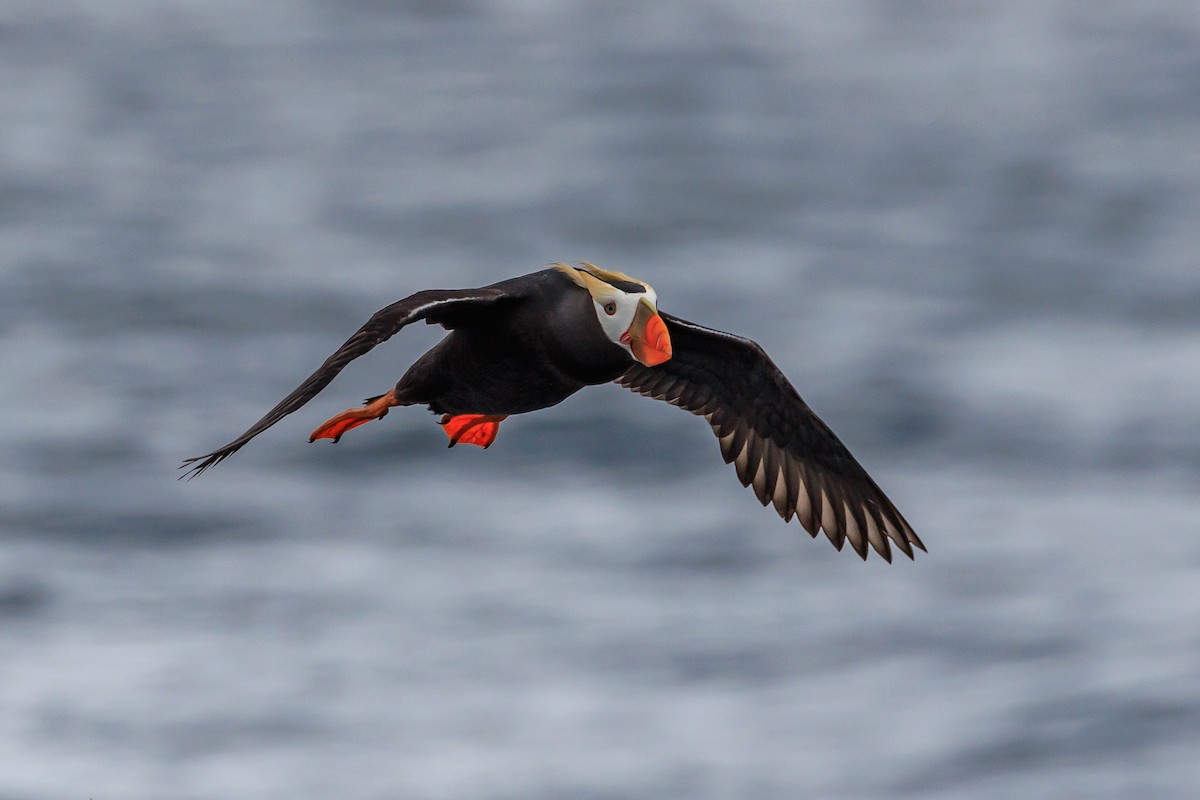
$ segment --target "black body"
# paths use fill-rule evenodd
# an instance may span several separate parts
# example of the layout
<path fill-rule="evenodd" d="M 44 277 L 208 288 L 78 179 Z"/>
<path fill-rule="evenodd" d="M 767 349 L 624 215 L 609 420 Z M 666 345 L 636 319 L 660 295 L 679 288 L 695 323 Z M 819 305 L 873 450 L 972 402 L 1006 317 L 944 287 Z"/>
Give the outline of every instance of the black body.
<path fill-rule="evenodd" d="M 573 283 L 561 271 L 550 269 L 488 286 L 506 293 L 507 300 L 471 316 L 413 364 L 396 385 L 396 397 L 402 404 L 426 404 L 436 413 L 509 415 L 529 412 L 555 405 L 586 386 L 612 382 L 634 363 L 629 353 L 606 338 L 594 313 L 591 295 Z"/>

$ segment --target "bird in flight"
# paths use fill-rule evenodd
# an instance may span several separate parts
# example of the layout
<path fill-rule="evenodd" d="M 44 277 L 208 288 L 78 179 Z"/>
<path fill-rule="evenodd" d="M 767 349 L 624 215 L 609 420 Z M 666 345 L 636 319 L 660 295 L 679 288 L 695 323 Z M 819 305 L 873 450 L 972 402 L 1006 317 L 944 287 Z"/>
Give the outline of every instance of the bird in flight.
<path fill-rule="evenodd" d="M 614 381 L 642 395 L 671 403 L 707 420 L 719 441 L 721 454 L 764 506 L 771 504 L 786 522 L 795 516 L 814 538 L 822 529 L 838 550 L 848 543 L 865 561 L 869 546 L 890 563 L 892 544 L 912 559 L 915 548 L 926 549 L 910 525 L 830 428 L 813 412 L 759 345 L 748 339 L 704 327 L 657 310 L 657 292 L 644 281 L 583 262 L 577 268 L 564 264 L 476 289 L 419 291 L 378 311 L 299 386 L 243 434 L 215 451 L 183 461 L 184 476 L 193 477 L 216 465 L 322 391 L 345 366 L 414 322 L 442 325 L 450 333 L 415 362 L 393 388 L 329 419 L 310 434 L 310 442 L 327 438 L 337 442 L 347 431 L 386 415 L 395 406 L 425 405 L 437 415 L 450 443 L 491 446 L 505 417 L 554 406 L 584 387 Z"/>

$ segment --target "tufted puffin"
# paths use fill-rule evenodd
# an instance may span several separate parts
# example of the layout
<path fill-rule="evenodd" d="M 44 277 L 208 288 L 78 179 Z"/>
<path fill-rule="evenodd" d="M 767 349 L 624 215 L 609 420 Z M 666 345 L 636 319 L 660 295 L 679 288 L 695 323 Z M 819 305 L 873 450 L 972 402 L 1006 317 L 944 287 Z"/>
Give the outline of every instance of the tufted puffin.
<path fill-rule="evenodd" d="M 924 546 L 909 524 L 828 426 L 812 411 L 759 345 L 748 339 L 704 327 L 657 310 L 657 292 L 646 282 L 583 262 L 578 268 L 564 264 L 476 289 L 420 291 L 377 312 L 296 389 L 238 438 L 210 453 L 186 460 L 181 467 L 190 478 L 227 458 L 259 434 L 312 399 L 349 363 L 415 321 L 438 324 L 451 332 L 415 362 L 393 388 L 329 419 L 312 433 L 309 442 L 327 438 L 336 442 L 349 430 L 386 415 L 392 406 L 425 405 L 437 415 L 451 445 L 462 443 L 490 447 L 505 417 L 554 406 L 584 387 L 614 381 L 642 395 L 668 402 L 706 419 L 717 436 L 724 461 L 733 463 L 742 485 L 751 486 L 762 505 L 772 504 L 785 522 L 795 516 L 814 538 L 822 529 L 839 551 L 847 541 L 865 561 L 869 545 L 890 563 L 890 541 L 910 558 Z"/>

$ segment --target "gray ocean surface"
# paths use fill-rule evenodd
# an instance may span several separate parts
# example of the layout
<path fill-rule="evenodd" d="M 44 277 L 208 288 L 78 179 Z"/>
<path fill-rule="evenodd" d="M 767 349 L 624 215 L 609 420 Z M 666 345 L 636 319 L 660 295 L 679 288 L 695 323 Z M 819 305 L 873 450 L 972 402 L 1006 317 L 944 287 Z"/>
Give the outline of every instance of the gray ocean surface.
<path fill-rule="evenodd" d="M 603 3 L 341 0 L 58 0 L 0 4 L 0 799 L 9 800 L 379 799 L 1197 798 L 1200 786 L 1200 5 L 1182 2 L 708 2 Z M 424 409 L 401 409 L 332 445 L 305 441 L 324 418 L 388 388 L 441 331 L 416 325 L 354 364 L 317 399 L 198 480 L 176 482 L 178 461 L 228 442 L 292 389 L 376 309 L 421 288 L 479 286 L 559 261 L 591 261 L 651 281 L 665 311 L 757 339 L 909 518 L 931 551 L 911 562 L 862 561 L 781 521 L 738 484 L 704 421 L 610 385 L 589 390 L 548 411 L 507 421 L 492 449 L 452 448 Z"/>

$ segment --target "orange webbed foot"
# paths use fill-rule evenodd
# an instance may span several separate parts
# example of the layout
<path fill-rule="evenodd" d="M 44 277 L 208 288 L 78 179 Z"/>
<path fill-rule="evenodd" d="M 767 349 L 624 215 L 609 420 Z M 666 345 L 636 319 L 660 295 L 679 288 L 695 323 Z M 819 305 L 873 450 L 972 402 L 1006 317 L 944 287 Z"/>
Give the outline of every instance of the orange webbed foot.
<path fill-rule="evenodd" d="M 398 405 L 392 389 L 383 395 L 367 400 L 362 407 L 349 409 L 332 417 L 311 433 L 309 443 L 328 437 L 335 443 L 348 431 L 376 419 L 386 416 L 390 407 Z"/>
<path fill-rule="evenodd" d="M 456 444 L 465 443 L 487 448 L 495 441 L 500 424 L 508 415 L 493 415 L 473 414 L 451 415 L 447 414 L 442 417 L 440 423 L 450 440 L 448 446 L 452 447 Z"/>

